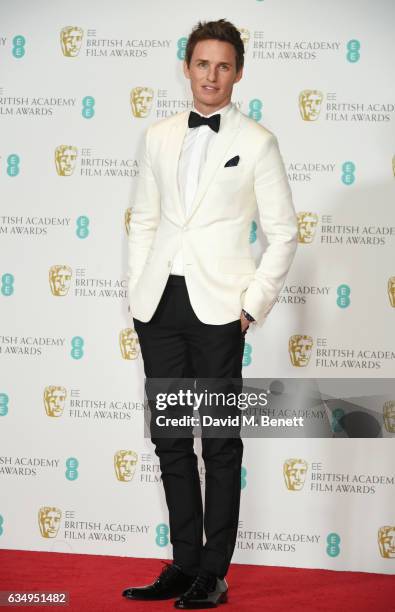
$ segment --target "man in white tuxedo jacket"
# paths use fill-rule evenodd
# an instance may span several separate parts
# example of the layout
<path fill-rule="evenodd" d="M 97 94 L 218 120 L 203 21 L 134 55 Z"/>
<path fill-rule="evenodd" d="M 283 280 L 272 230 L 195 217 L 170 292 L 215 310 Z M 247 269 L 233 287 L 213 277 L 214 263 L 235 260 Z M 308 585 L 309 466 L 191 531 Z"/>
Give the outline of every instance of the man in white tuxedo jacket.
<path fill-rule="evenodd" d="M 215 377 L 240 377 L 245 338 L 250 323 L 262 326 L 282 287 L 293 258 L 297 243 L 297 223 L 288 180 L 276 137 L 272 132 L 240 112 L 231 101 L 232 87 L 242 76 L 244 47 L 238 30 L 226 20 L 197 24 L 187 41 L 184 75 L 190 79 L 194 103 L 192 112 L 186 111 L 154 123 L 146 131 L 139 183 L 132 210 L 129 237 L 128 283 L 130 309 L 139 338 L 146 378 Z M 160 438 L 156 429 L 152 436 L 159 458 L 169 513 L 170 531 L 174 560 L 151 585 L 126 589 L 123 594 L 130 599 L 162 599 L 179 596 L 174 606 L 182 609 L 213 607 L 226 600 L 228 587 L 225 578 L 235 546 L 240 498 L 240 474 L 243 445 L 240 436 L 219 439 L 202 437 L 202 451 L 206 472 L 206 492 L 204 518 L 193 437 Z M 251 253 L 250 229 L 256 215 L 269 244 L 257 266 Z M 206 538 L 204 547 L 202 540 L 203 522 Z"/>
<path fill-rule="evenodd" d="M 177 176 L 178 162 L 188 126 L 189 110 L 165 119 L 150 126 L 147 130 L 139 184 L 132 212 L 129 248 L 129 277 L 128 281 L 130 308 L 134 317 L 145 323 L 150 320 L 160 300 L 177 252 L 182 250 L 185 278 L 192 305 L 199 319 L 206 324 L 222 324 L 239 318 L 242 307 L 251 314 L 260 326 L 273 306 L 282 287 L 296 248 L 296 224 L 290 189 L 276 137 L 270 131 L 243 114 L 232 103 L 223 118 L 220 129 L 209 150 L 190 209 L 186 211 L 181 199 Z M 249 238 L 252 220 L 256 217 L 257 207 L 261 226 L 270 244 L 257 267 L 251 252 Z M 239 157 L 236 165 L 226 165 L 227 161 Z"/>

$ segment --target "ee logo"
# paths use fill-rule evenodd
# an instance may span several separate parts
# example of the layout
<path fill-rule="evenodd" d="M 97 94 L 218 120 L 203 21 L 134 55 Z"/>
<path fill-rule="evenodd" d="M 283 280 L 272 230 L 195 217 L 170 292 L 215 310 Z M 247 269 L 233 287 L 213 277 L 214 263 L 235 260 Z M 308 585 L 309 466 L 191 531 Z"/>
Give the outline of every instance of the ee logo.
<path fill-rule="evenodd" d="M 354 173 L 356 168 L 355 164 L 351 161 L 347 161 L 342 164 L 342 174 L 341 178 L 342 182 L 346 185 L 351 185 L 354 183 L 355 179 Z"/>
<path fill-rule="evenodd" d="M 340 537 L 338 534 L 334 533 L 330 533 L 326 538 L 327 546 L 326 550 L 328 555 L 332 557 L 338 556 L 340 552 L 340 546 L 339 548 L 340 541 Z"/>
<path fill-rule="evenodd" d="M 262 101 L 258 99 L 254 99 L 249 102 L 249 109 L 248 116 L 256 121 L 258 121 L 262 119 Z"/>
<path fill-rule="evenodd" d="M 76 221 L 76 234 L 78 238 L 83 239 L 89 236 L 89 218 L 86 216 L 79 216 Z"/>
<path fill-rule="evenodd" d="M 78 469 L 79 463 L 77 459 L 73 457 L 69 457 L 66 461 L 66 470 L 65 475 L 68 480 L 73 481 L 77 479 L 79 474 L 78 473 Z"/>
<path fill-rule="evenodd" d="M 19 165 L 20 163 L 20 158 L 17 154 L 13 153 L 15 154 L 10 154 L 7 158 L 7 170 L 6 168 L 7 173 L 10 177 L 14 177 L 18 175 L 20 171 Z"/>
<path fill-rule="evenodd" d="M 250 231 L 249 237 L 249 241 L 250 243 L 254 243 L 257 239 L 257 223 L 254 221 L 252 221 Z"/>
<path fill-rule="evenodd" d="M 181 60 L 185 60 L 185 53 L 186 49 L 187 39 L 186 37 L 183 37 L 177 40 L 177 58 Z"/>
<path fill-rule="evenodd" d="M 5 297 L 11 296 L 14 292 L 14 278 L 13 274 L 9 273 L 6 273 L 2 275 L 1 280 L 1 292 Z"/>
<path fill-rule="evenodd" d="M 247 485 L 247 481 L 246 479 L 247 475 L 247 471 L 245 467 L 243 465 L 241 468 L 241 489 L 244 489 Z"/>
<path fill-rule="evenodd" d="M 158 546 L 162 547 L 166 546 L 169 542 L 169 538 L 168 536 L 169 532 L 169 528 L 168 525 L 162 523 L 162 524 L 157 525 L 156 530 L 156 537 L 155 541 Z"/>
<path fill-rule="evenodd" d="M 94 104 L 95 106 L 95 99 L 91 96 L 85 96 L 82 101 L 82 115 L 85 119 L 89 119 L 93 117 L 95 113 Z"/>
<path fill-rule="evenodd" d="M 252 355 L 251 357 L 252 350 L 252 346 L 248 343 L 246 342 L 245 344 L 243 356 L 242 366 L 249 366 L 252 362 Z"/>
<path fill-rule="evenodd" d="M 343 284 L 337 287 L 337 297 L 338 295 L 336 302 L 339 308 L 347 308 L 350 304 L 350 294 L 351 290 L 349 286 L 345 284 Z"/>
<path fill-rule="evenodd" d="M 76 336 L 77 337 L 73 337 L 71 341 L 72 349 L 70 354 L 73 359 L 80 359 L 82 358 L 84 354 L 83 349 L 84 345 L 84 341 L 82 337 Z"/>
<path fill-rule="evenodd" d="M 19 59 L 23 57 L 25 53 L 25 45 L 26 41 L 24 36 L 20 35 L 15 35 L 12 41 L 12 54 L 15 58 Z"/>
<path fill-rule="evenodd" d="M 346 58 L 350 63 L 354 63 L 359 61 L 360 57 L 360 43 L 358 40 L 354 39 L 347 42 L 347 51 Z"/>

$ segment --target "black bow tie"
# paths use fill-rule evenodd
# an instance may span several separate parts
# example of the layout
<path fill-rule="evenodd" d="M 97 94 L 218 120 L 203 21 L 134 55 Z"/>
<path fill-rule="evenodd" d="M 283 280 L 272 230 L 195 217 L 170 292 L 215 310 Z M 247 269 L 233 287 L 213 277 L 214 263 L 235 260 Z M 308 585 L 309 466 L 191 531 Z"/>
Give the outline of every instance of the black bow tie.
<path fill-rule="evenodd" d="M 220 114 L 216 114 L 209 117 L 204 117 L 193 111 L 191 111 L 188 120 L 188 127 L 193 128 L 198 127 L 202 125 L 208 125 L 213 131 L 217 132 L 219 131 L 221 115 Z"/>

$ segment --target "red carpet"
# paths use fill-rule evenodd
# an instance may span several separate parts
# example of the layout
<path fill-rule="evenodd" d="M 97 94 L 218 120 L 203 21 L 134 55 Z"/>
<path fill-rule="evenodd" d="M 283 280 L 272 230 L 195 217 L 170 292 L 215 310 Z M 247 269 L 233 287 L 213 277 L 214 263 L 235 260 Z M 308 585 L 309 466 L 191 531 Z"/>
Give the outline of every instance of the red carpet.
<path fill-rule="evenodd" d="M 66 607 L 42 606 L 28 607 L 32 610 L 64 609 L 80 612 L 121 612 L 129 610 L 135 612 L 154 612 L 175 610 L 172 600 L 161 602 L 134 602 L 121 597 L 122 590 L 129 585 L 148 584 L 159 574 L 163 566 L 159 560 L 116 557 L 2 550 L 0 554 L 0 590 L 43 591 L 62 590 L 70 592 L 70 605 Z M 236 612 L 249 610 L 271 612 L 331 612 L 337 610 L 351 612 L 389 612 L 394 609 L 395 576 L 357 572 L 340 572 L 325 570 L 290 568 L 233 564 L 227 576 L 229 587 L 229 603 L 220 606 L 221 612 Z"/>

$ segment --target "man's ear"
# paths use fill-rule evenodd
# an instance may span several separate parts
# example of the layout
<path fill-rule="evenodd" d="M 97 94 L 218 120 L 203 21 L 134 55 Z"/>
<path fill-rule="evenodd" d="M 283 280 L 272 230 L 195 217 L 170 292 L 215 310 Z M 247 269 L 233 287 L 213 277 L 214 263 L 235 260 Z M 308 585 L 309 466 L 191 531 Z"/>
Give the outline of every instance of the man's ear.
<path fill-rule="evenodd" d="M 243 74 L 243 66 L 236 74 L 234 83 L 236 83 L 242 78 Z"/>
<path fill-rule="evenodd" d="M 186 62 L 186 60 L 184 60 L 183 63 L 183 68 L 184 74 L 187 79 L 190 79 L 190 72 L 188 66 Z"/>

